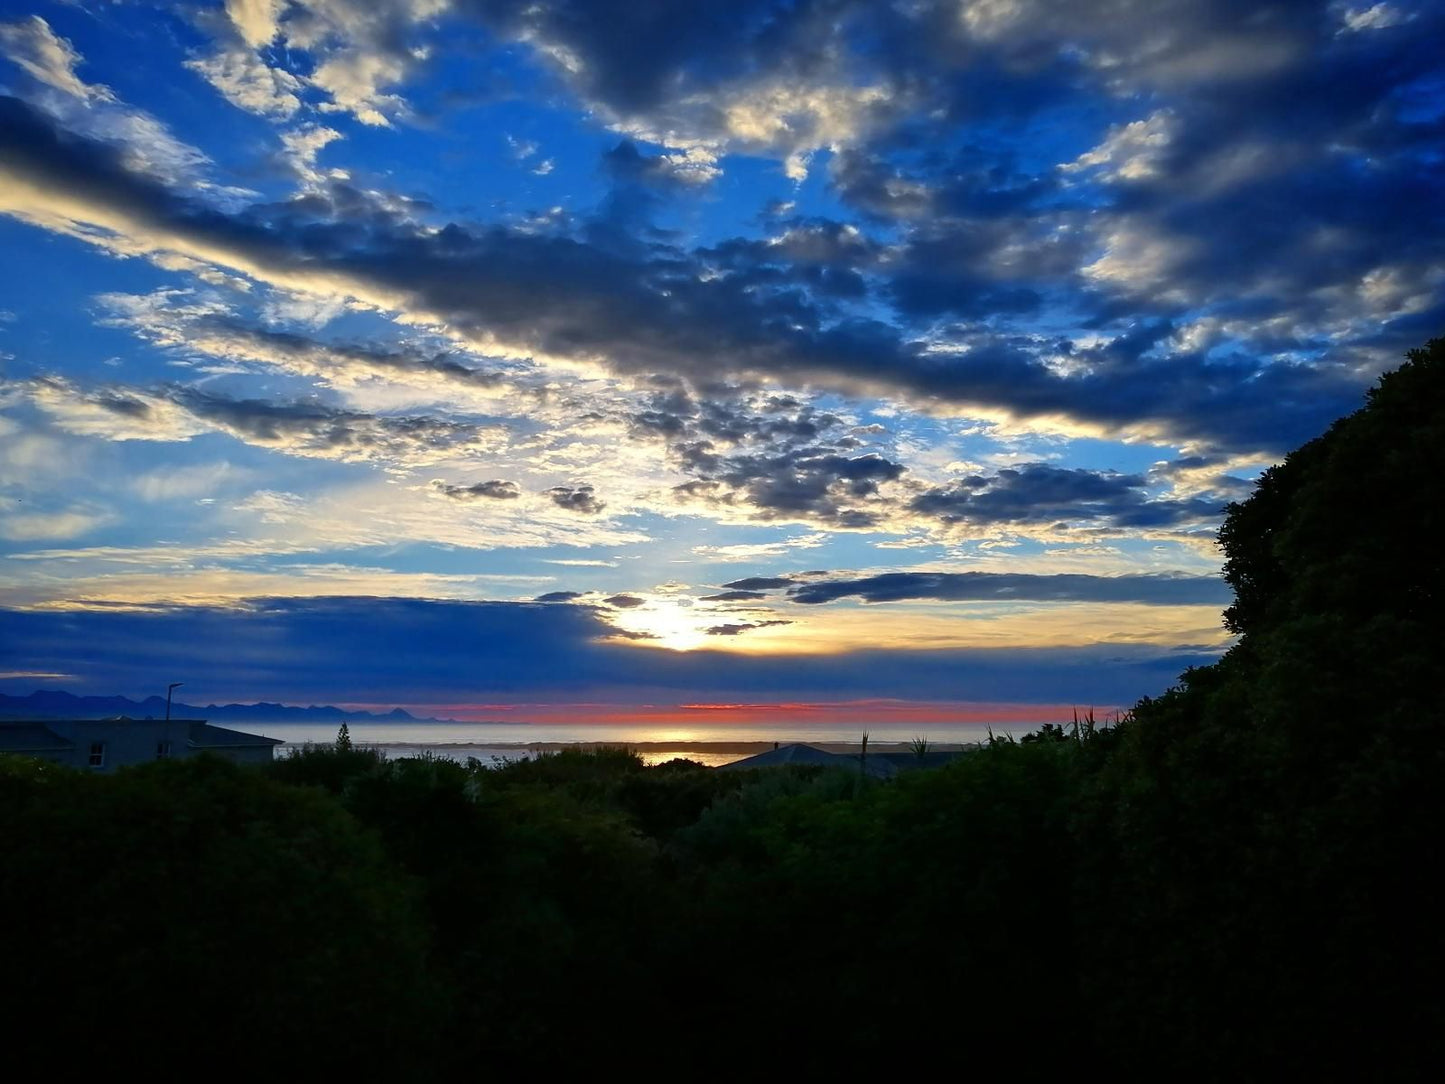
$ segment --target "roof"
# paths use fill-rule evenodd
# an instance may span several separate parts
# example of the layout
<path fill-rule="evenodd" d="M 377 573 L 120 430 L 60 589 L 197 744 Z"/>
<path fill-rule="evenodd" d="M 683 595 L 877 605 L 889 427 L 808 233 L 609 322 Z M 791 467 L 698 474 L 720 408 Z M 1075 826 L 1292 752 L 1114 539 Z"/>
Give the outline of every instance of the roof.
<path fill-rule="evenodd" d="M 190 722 L 189 742 L 190 748 L 199 749 L 238 748 L 243 747 L 270 747 L 281 744 L 284 740 L 223 728 L 205 722 Z"/>
<path fill-rule="evenodd" d="M 815 765 L 856 769 L 860 766 L 860 758 L 855 754 L 835 753 L 802 743 L 791 743 L 744 759 L 720 766 L 719 770 L 744 770 L 792 765 Z M 897 768 L 891 763 L 870 755 L 863 768 L 870 777 L 885 777 L 893 775 Z"/>
<path fill-rule="evenodd" d="M 19 753 L 68 750 L 73 748 L 73 743 L 56 734 L 43 723 L 35 722 L 0 722 L 0 752 Z"/>

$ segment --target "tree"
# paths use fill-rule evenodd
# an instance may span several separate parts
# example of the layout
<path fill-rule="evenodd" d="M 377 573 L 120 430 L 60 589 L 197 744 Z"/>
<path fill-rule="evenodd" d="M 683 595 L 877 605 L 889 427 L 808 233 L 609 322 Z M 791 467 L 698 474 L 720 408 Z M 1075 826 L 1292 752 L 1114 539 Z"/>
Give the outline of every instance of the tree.
<path fill-rule="evenodd" d="M 0 757 L 0 870 L 0 924 L 25 935 L 7 939 L 5 963 L 15 981 L 0 985 L 0 1003 L 9 1054 L 50 1056 L 81 1026 L 86 1041 L 66 1047 L 67 1065 L 102 1069 L 140 1036 L 158 1035 L 157 1065 L 201 1064 L 223 1049 L 231 1070 L 318 1076 L 408 1075 L 425 1051 L 436 1008 L 425 973 L 427 937 L 413 886 L 335 799 L 315 788 L 291 787 L 214 757 L 163 760 L 109 775 L 87 774 L 33 761 Z"/>
<path fill-rule="evenodd" d="M 335 745 L 337 752 L 350 752 L 352 749 L 352 743 L 347 722 L 343 721 L 338 731 Z"/>
<path fill-rule="evenodd" d="M 1445 961 L 1434 901 L 1419 887 L 1445 808 L 1445 654 L 1436 626 L 1445 568 L 1445 505 L 1436 492 L 1445 470 L 1445 340 L 1435 339 L 1381 379 L 1361 408 L 1263 474 L 1251 498 L 1230 506 L 1219 537 L 1235 601 L 1224 617 L 1241 639 L 1217 664 L 1187 671 L 1176 688 L 1136 706 L 1113 758 L 1088 786 L 1075 825 L 1080 857 L 1078 921 L 1086 995 L 1101 1006 L 1111 1048 L 1133 1052 L 1138 1070 L 1160 1057 L 1187 1062 L 1202 1077 L 1299 1075 L 1313 1065 L 1339 1076 L 1348 1064 L 1406 1079 L 1437 1058 L 1445 1023 L 1445 999 L 1431 990 Z"/>
<path fill-rule="evenodd" d="M 1258 633 L 1293 618 L 1328 613 L 1364 621 L 1382 615 L 1413 622 L 1432 619 L 1445 582 L 1445 504 L 1437 496 L 1445 455 L 1445 339 L 1433 339 L 1424 348 L 1408 351 L 1406 364 L 1383 376 L 1362 407 L 1264 473 L 1249 500 L 1229 506 L 1219 539 L 1226 556 L 1224 575 L 1237 596 L 1225 616 L 1230 629 L 1241 634 Z"/>

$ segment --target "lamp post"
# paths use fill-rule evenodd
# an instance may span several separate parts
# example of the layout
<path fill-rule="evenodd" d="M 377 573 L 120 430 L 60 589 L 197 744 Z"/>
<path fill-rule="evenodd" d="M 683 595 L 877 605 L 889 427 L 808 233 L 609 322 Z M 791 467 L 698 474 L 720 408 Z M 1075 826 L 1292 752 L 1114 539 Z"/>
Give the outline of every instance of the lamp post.
<path fill-rule="evenodd" d="M 174 689 L 183 685 L 182 682 L 169 683 L 167 692 L 165 721 L 169 723 L 171 714 L 171 702 Z"/>

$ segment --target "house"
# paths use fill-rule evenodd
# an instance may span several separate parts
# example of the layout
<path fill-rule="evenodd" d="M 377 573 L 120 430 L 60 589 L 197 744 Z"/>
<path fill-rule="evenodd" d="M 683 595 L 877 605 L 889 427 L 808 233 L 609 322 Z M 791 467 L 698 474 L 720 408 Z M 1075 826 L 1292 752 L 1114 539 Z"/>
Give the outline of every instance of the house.
<path fill-rule="evenodd" d="M 208 753 L 241 763 L 263 763 L 272 760 L 272 750 L 281 740 L 210 725 L 206 721 L 181 719 L 161 720 L 120 717 L 105 719 L 69 719 L 0 721 L 0 752 L 31 756 L 78 768 L 106 771 L 123 766 Z"/>
<path fill-rule="evenodd" d="M 871 778 L 890 778 L 902 771 L 941 766 L 960 755 L 959 750 L 927 751 L 921 755 L 911 752 L 869 752 L 865 759 L 854 753 L 833 752 L 801 743 L 790 743 L 741 760 L 720 766 L 719 770 L 744 770 L 791 765 L 815 765 L 846 768 L 857 772 L 860 768 Z"/>

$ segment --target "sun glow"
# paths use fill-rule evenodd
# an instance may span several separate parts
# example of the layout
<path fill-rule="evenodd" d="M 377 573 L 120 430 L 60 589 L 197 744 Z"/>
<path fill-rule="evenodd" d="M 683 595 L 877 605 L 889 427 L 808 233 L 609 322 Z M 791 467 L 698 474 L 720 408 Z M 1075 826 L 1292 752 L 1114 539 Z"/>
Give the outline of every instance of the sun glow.
<path fill-rule="evenodd" d="M 610 616 L 613 625 L 631 635 L 645 638 L 637 641 L 640 645 L 657 647 L 675 651 L 689 651 L 702 647 L 710 638 L 706 633 L 713 615 L 700 612 L 685 599 L 659 598 L 654 597 L 636 609 L 618 611 Z"/>

